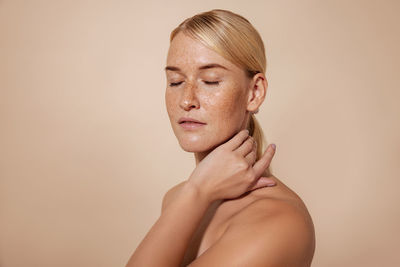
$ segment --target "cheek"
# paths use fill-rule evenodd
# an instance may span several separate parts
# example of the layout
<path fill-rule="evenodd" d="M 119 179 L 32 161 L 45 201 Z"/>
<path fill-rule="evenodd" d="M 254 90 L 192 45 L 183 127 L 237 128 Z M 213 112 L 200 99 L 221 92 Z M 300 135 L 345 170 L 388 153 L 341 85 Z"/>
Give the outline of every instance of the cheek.
<path fill-rule="evenodd" d="M 208 108 L 209 115 L 211 115 L 220 126 L 221 128 L 229 126 L 231 127 L 243 120 L 245 113 L 245 105 L 244 96 L 240 88 L 231 87 L 219 92 L 208 98 L 203 101 L 207 104 Z"/>
<path fill-rule="evenodd" d="M 176 104 L 177 98 L 170 90 L 166 89 L 165 96 L 165 100 L 167 112 L 170 117 L 173 115 L 174 111 L 176 108 Z"/>

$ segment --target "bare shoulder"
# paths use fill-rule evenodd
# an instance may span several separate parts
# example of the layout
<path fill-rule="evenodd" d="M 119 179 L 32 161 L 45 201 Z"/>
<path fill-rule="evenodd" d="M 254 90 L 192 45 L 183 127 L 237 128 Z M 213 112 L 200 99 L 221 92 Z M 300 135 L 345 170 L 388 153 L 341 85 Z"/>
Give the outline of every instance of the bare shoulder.
<path fill-rule="evenodd" d="M 206 266 L 210 264 L 220 263 L 227 266 L 232 262 L 232 266 L 298 266 L 306 267 L 310 266 L 313 258 L 315 247 L 315 236 L 313 223 L 310 215 L 306 207 L 300 197 L 278 180 L 277 187 L 258 189 L 247 196 L 254 199 L 239 212 L 232 217 L 228 226 L 220 238 L 209 248 L 193 262 L 190 266 Z"/>
<path fill-rule="evenodd" d="M 277 186 L 259 189 L 252 192 L 255 200 L 235 216 L 225 234 L 233 236 L 236 235 L 244 235 L 248 236 L 249 246 L 254 240 L 258 240 L 263 246 L 262 251 L 269 252 L 269 258 L 277 266 L 294 266 L 310 266 L 314 254 L 315 246 L 315 234 L 313 222 L 306 206 L 300 197 L 277 178 L 272 176 L 277 181 Z"/>
<path fill-rule="evenodd" d="M 276 181 L 277 185 L 273 187 L 268 187 L 262 188 L 252 191 L 249 195 L 252 199 L 249 205 L 237 214 L 237 220 L 244 220 L 251 219 L 258 220 L 260 215 L 264 219 L 265 215 L 269 218 L 276 217 L 291 217 L 295 216 L 305 223 L 312 225 L 311 217 L 305 204 L 299 196 L 276 177 L 274 176 L 269 176 Z"/>
<path fill-rule="evenodd" d="M 169 203 L 173 200 L 176 194 L 182 187 L 186 182 L 186 180 L 175 185 L 168 190 L 164 195 L 162 202 L 162 206 L 161 210 L 163 211 L 168 204 Z"/>

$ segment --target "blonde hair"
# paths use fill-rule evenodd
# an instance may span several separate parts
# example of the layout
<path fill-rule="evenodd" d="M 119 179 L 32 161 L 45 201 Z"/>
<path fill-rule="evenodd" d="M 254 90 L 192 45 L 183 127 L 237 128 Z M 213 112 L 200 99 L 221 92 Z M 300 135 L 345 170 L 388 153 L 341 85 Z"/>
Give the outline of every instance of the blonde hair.
<path fill-rule="evenodd" d="M 248 77 L 251 78 L 258 73 L 266 73 L 266 60 L 264 44 L 261 37 L 257 31 L 247 19 L 242 16 L 227 10 L 218 9 L 214 9 L 210 11 L 200 13 L 186 19 L 173 30 L 170 35 L 170 43 L 178 33 L 182 32 L 199 41 L 226 59 L 237 65 L 245 70 Z M 251 114 L 247 128 L 254 139 L 257 143 L 257 160 L 261 158 L 266 144 L 264 135 L 261 127 L 254 114 Z M 268 174 L 271 170 L 267 169 Z"/>

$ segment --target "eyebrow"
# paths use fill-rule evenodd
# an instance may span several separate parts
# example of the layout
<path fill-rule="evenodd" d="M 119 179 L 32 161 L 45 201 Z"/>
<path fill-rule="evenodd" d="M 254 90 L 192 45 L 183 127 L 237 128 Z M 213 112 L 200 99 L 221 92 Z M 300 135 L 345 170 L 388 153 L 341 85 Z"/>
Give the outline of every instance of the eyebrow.
<path fill-rule="evenodd" d="M 222 68 L 226 70 L 230 70 L 229 69 L 219 64 L 215 63 L 210 63 L 212 64 L 207 64 L 199 67 L 198 69 L 201 70 L 213 68 Z M 177 67 L 173 66 L 166 66 L 165 68 L 166 72 L 167 70 L 174 71 L 181 71 L 181 69 Z"/>

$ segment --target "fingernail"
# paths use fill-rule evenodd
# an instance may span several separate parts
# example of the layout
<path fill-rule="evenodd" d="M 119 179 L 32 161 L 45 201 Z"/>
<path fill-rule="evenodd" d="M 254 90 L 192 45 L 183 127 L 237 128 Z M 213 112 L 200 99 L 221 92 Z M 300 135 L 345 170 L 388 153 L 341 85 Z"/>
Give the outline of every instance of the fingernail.
<path fill-rule="evenodd" d="M 271 144 L 272 147 L 275 151 L 276 149 L 276 145 L 275 144 Z"/>

